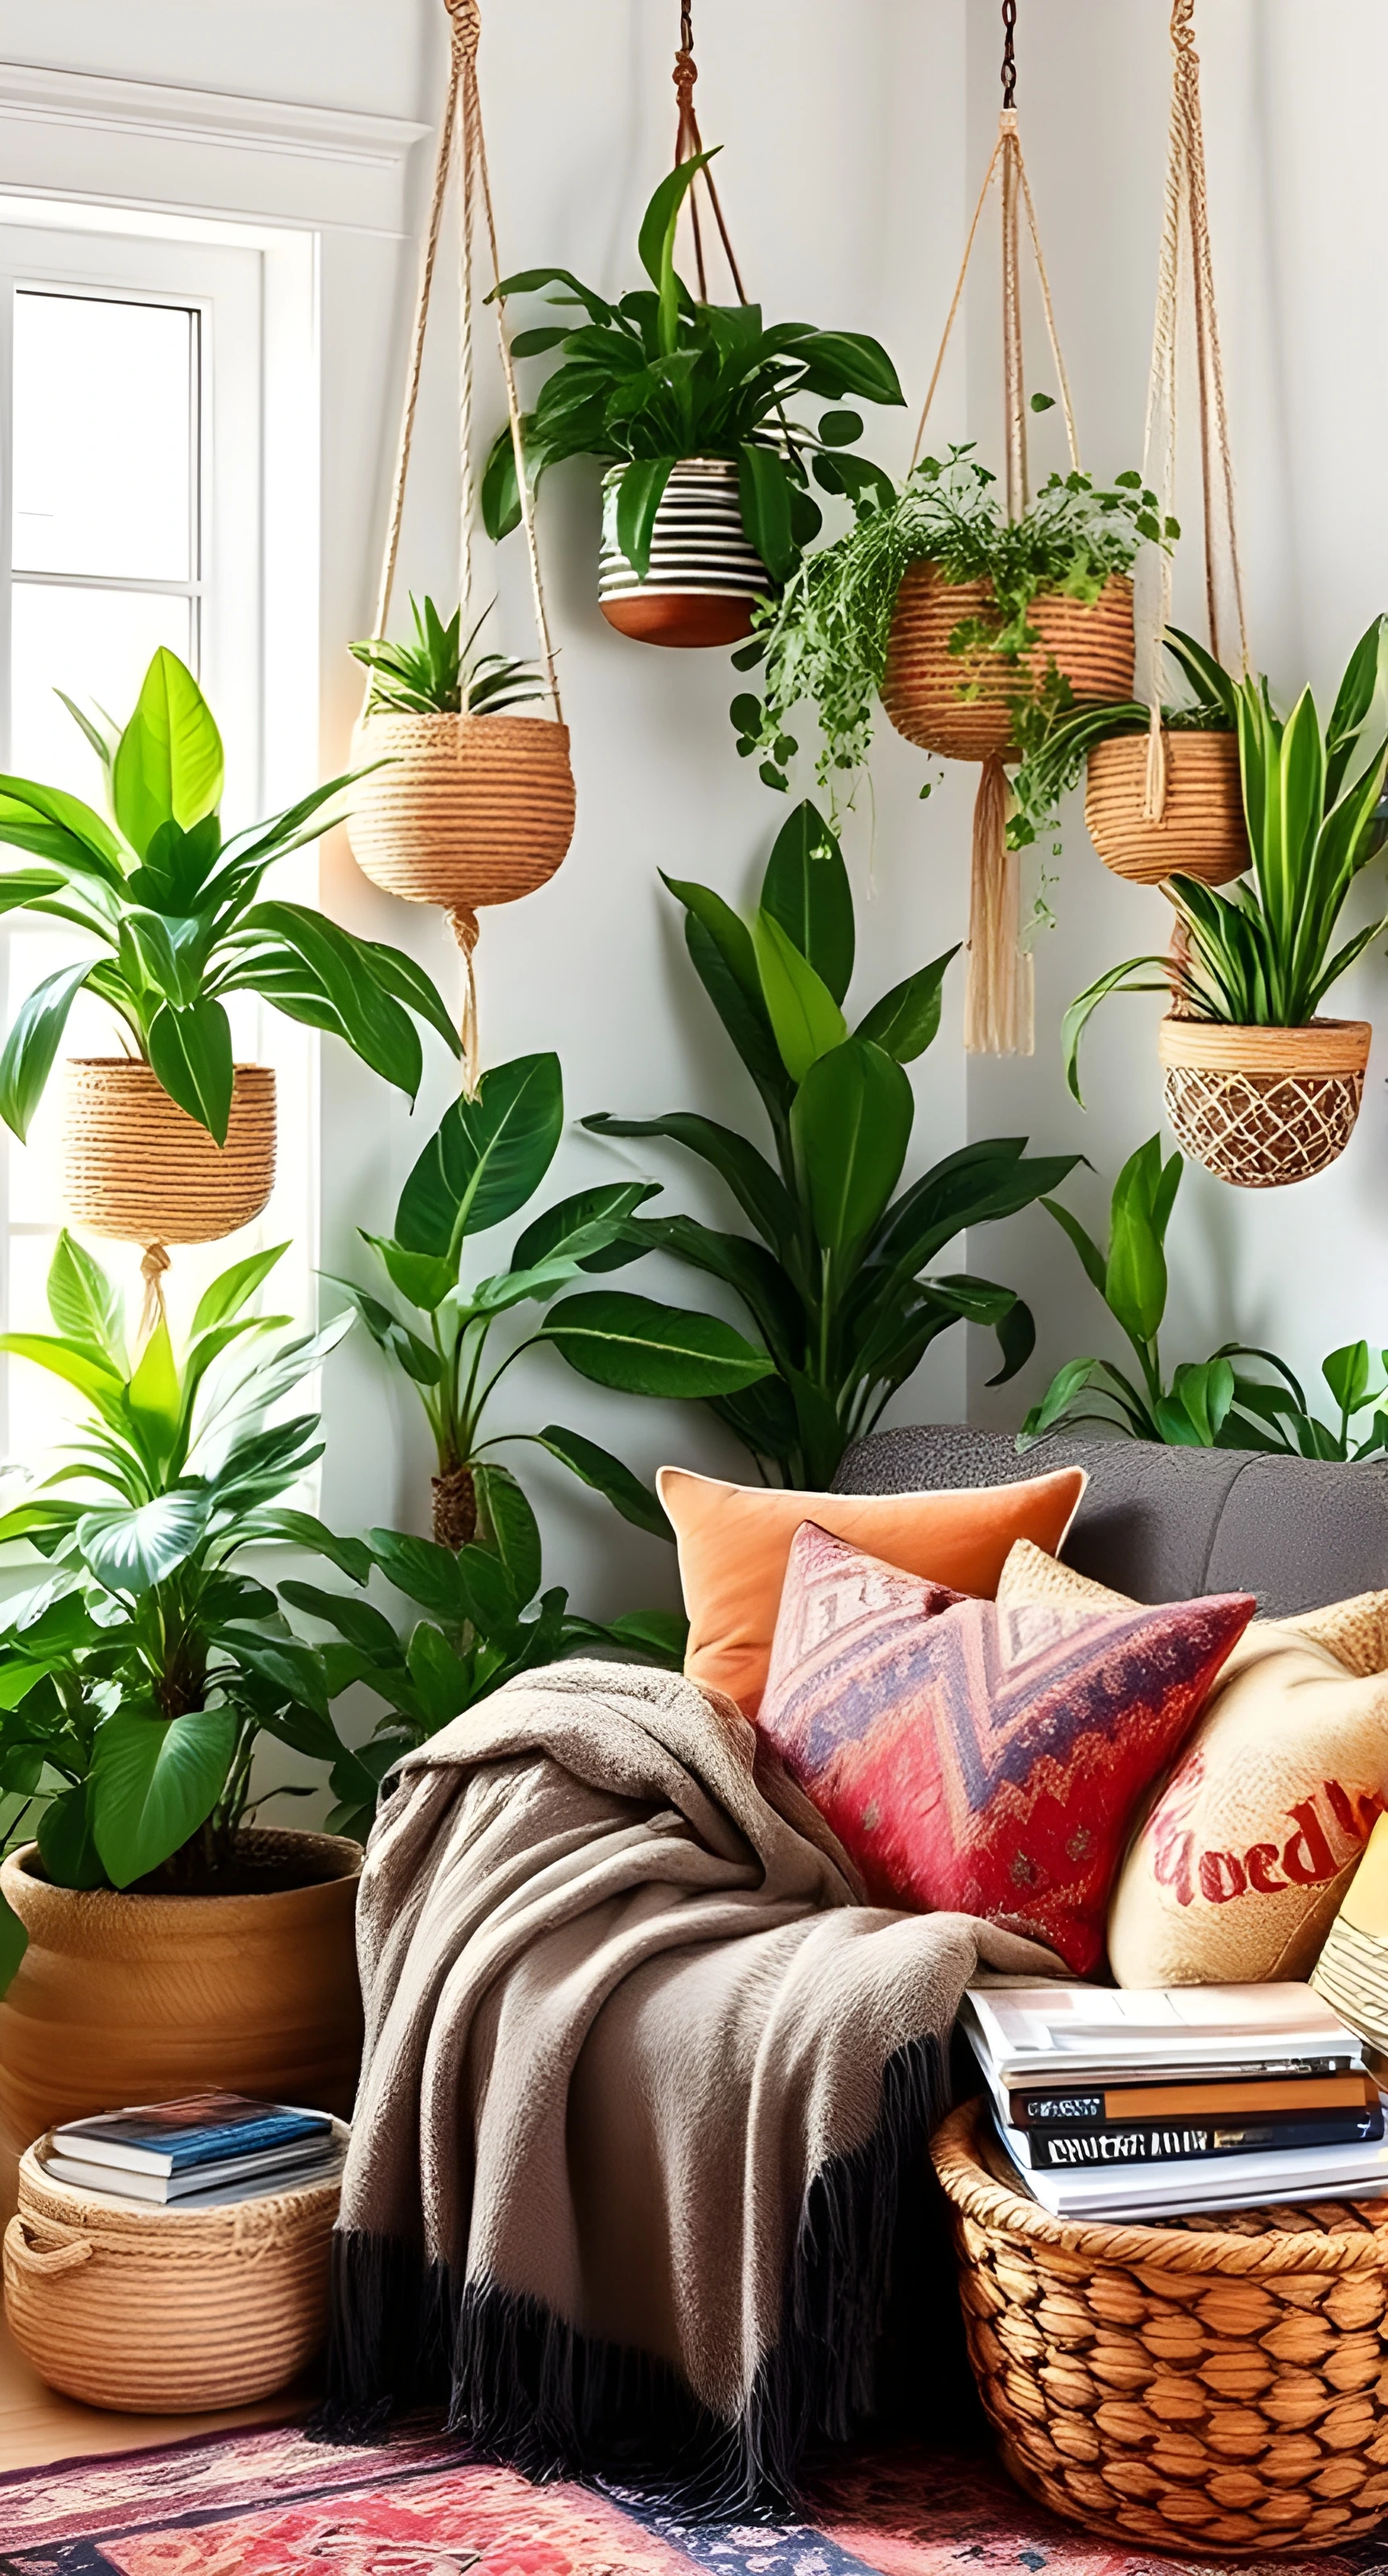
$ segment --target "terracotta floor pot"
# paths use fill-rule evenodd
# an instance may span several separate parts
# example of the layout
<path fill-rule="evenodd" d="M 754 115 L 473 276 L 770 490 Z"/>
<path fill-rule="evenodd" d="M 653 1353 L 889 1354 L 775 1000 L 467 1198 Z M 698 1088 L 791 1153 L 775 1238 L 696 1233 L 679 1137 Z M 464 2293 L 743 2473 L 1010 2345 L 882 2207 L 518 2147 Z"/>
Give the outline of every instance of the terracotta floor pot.
<path fill-rule="evenodd" d="M 1098 746 L 1088 757 L 1086 824 L 1098 855 L 1113 872 L 1138 883 L 1156 883 L 1178 872 L 1217 887 L 1244 873 L 1250 864 L 1237 737 L 1229 732 L 1177 730 L 1165 734 L 1166 794 L 1161 820 L 1144 819 L 1149 735 L 1146 731 L 1114 737 Z"/>
<path fill-rule="evenodd" d="M 771 576 L 747 538 L 741 511 L 738 468 L 731 460 L 695 458 L 676 464 L 655 516 L 648 575 L 640 576 L 619 547 L 616 531 L 617 489 L 624 467 L 612 467 L 604 477 L 599 597 L 603 616 L 624 635 L 647 643 L 689 650 L 732 643 L 752 633 L 754 603 L 772 592 Z"/>
<path fill-rule="evenodd" d="M 354 1913 L 361 1847 L 333 1836 L 259 1830 L 244 1838 L 256 1855 L 299 1862 L 313 1883 L 274 1893 L 197 1897 L 65 1891 L 32 1874 L 37 1847 L 28 1845 L 0 1864 L 0 1888 L 29 1931 L 29 1946 L 0 2007 L 0 2144 L 11 2207 L 17 2154 L 50 2126 L 89 2112 L 216 2087 L 347 2114 L 351 2109 L 361 2045 L 361 2010 L 355 1958 Z"/>
<path fill-rule="evenodd" d="M 1091 605 L 1057 592 L 1040 594 L 1028 614 L 1042 639 L 1018 665 L 1007 663 L 986 648 L 952 655 L 948 641 L 960 624 L 990 610 L 994 594 L 988 582 L 947 583 L 931 562 L 912 564 L 901 582 L 893 615 L 881 698 L 892 724 L 910 741 L 943 757 L 979 762 L 997 754 L 1014 757 L 1010 701 L 1044 679 L 1051 657 L 1068 680 L 1077 703 L 1120 701 L 1132 696 L 1134 652 L 1132 583 L 1113 575 Z"/>
<path fill-rule="evenodd" d="M 1158 1042 L 1167 1115 L 1181 1147 L 1227 1183 L 1246 1188 L 1273 1188 L 1309 1179 L 1336 1160 L 1350 1140 L 1361 1102 L 1372 1033 L 1369 1023 L 1320 1019 L 1300 1028 L 1247 1027 L 1169 1016 L 1159 1024 Z"/>
<path fill-rule="evenodd" d="M 135 1243 L 190 1244 L 219 1239 L 252 1222 L 269 1200 L 274 1178 L 276 1139 L 275 1075 L 270 1067 L 237 1065 L 227 1137 L 222 1147 L 164 1091 L 150 1067 L 138 1058 L 71 1059 L 66 1066 L 62 1150 L 62 1197 L 70 1220 L 98 1235 Z"/>
<path fill-rule="evenodd" d="M 88 2405 L 132 2413 L 184 2413 L 252 2404 L 286 2386 L 307 2366 L 323 2343 L 327 2324 L 332 2232 L 340 2194 L 340 2171 L 295 2188 L 219 2208 L 127 2204 L 54 2180 L 30 2150 L 20 2162 L 18 2211 L 5 2230 L 3 2256 L 5 2308 L 12 2338 L 46 2384 Z"/>
<path fill-rule="evenodd" d="M 382 713 L 362 717 L 353 736 L 352 767 L 385 762 L 353 787 L 348 829 L 353 852 L 364 873 L 384 890 L 408 900 L 464 911 L 516 900 L 540 888 L 561 865 L 573 837 L 576 805 L 567 726 L 534 716 Z"/>

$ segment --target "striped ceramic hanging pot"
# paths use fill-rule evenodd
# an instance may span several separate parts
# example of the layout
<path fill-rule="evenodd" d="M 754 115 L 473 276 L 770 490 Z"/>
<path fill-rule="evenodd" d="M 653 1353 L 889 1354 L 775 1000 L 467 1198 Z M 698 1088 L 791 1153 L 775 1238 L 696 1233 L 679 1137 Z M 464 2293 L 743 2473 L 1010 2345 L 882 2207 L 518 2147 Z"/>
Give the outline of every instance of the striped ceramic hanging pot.
<path fill-rule="evenodd" d="M 626 466 L 614 465 L 604 477 L 599 596 L 603 616 L 623 634 L 646 643 L 686 649 L 730 644 L 752 633 L 754 604 L 773 592 L 772 577 L 747 537 L 742 517 L 738 465 L 729 459 L 694 457 L 675 464 L 654 520 L 648 572 L 643 578 L 622 550 L 617 537 L 618 491 Z"/>

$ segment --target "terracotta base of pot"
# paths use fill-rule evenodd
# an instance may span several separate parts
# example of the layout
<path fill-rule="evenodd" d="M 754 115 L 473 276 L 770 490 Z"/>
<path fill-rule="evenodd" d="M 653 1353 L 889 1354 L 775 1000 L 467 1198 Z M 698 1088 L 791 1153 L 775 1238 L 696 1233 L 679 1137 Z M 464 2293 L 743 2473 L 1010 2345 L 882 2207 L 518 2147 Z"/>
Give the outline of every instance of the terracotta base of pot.
<path fill-rule="evenodd" d="M 270 1198 L 275 1169 L 276 1129 L 275 1073 L 262 1065 L 237 1065 L 226 1142 L 219 1148 L 212 1136 L 169 1097 L 148 1065 L 135 1058 L 71 1059 L 66 1068 L 61 1189 L 67 1216 L 96 1235 L 134 1243 L 193 1244 L 219 1239 L 251 1223 Z"/>
<path fill-rule="evenodd" d="M 1260 1189 L 1287 1186 L 1313 1177 L 1336 1160 L 1348 1144 L 1360 1109 L 1372 1031 L 1369 1023 L 1318 1020 L 1302 1028 L 1243 1027 L 1172 1016 L 1161 1021 L 1158 1037 L 1166 1113 L 1182 1149 L 1231 1186 Z"/>
<path fill-rule="evenodd" d="M 600 602 L 602 616 L 619 632 L 643 643 L 680 649 L 698 649 L 730 645 L 749 636 L 753 630 L 753 599 L 735 594 L 668 592 L 614 598 Z"/>

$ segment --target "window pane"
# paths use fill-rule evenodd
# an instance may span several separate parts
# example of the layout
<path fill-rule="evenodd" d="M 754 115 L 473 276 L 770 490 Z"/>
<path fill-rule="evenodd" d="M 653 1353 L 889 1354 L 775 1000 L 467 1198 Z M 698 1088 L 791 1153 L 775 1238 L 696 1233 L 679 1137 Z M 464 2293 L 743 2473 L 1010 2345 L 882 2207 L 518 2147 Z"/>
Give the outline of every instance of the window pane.
<path fill-rule="evenodd" d="M 85 709 L 94 702 L 123 726 L 132 711 L 149 659 L 164 644 L 192 663 L 191 602 L 179 596 L 15 583 L 12 610 L 12 709 L 10 765 L 13 772 L 66 788 L 101 806 L 103 781 L 97 759 L 54 690 L 61 689 Z"/>
<path fill-rule="evenodd" d="M 13 560 L 16 568 L 174 581 L 191 579 L 191 429 L 196 316 L 186 309 L 21 291 L 15 297 Z"/>

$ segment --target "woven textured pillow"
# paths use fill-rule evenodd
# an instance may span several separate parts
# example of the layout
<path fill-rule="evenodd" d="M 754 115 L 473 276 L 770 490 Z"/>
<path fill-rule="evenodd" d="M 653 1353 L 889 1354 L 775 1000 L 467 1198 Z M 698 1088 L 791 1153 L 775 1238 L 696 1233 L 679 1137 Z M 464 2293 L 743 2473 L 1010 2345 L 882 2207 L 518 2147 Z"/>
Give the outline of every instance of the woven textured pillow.
<path fill-rule="evenodd" d="M 1139 1815 L 1115 1884 L 1109 1922 L 1109 1960 L 1120 1983 L 1135 1986 L 1301 1979 L 1309 1974 L 1378 1816 L 1388 1807 L 1388 1594 L 1370 1594 L 1277 1623 L 1254 1622 L 1230 1654 L 1192 1736 Z M 1014 1548 L 999 1583 L 999 1604 L 1064 1603 L 1087 1607 L 1119 1600 L 1030 1545 Z"/>
<path fill-rule="evenodd" d="M 911 1576 L 806 1523 L 793 1543 L 758 1724 L 856 1862 L 874 1902 L 907 1908 L 962 1910 L 1042 1942 L 1081 1975 L 1102 1959 L 1108 1896 L 1133 1808 L 1192 1728 L 1214 1677 L 1253 1613 L 1252 1598 L 1232 1595 L 1156 1609 L 1095 1610 L 1049 1603 L 1005 1608 Z"/>

